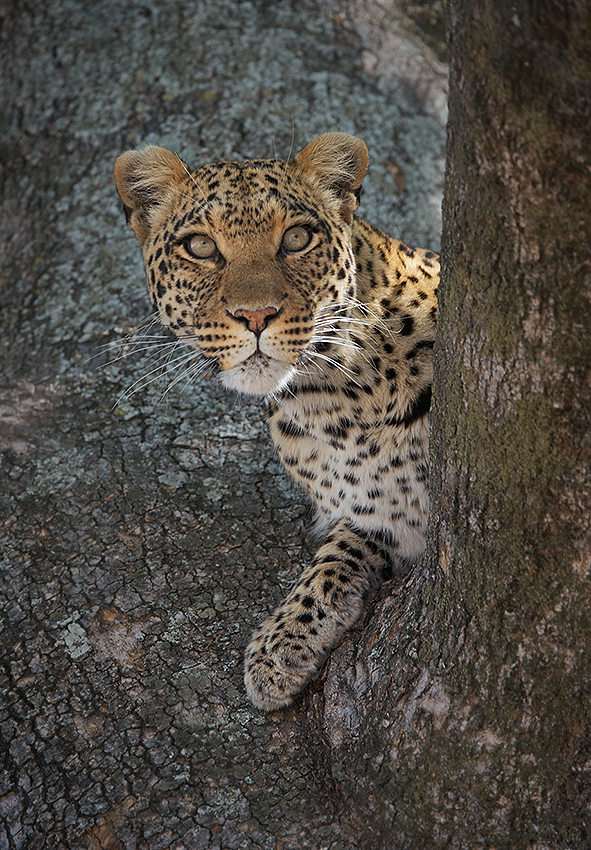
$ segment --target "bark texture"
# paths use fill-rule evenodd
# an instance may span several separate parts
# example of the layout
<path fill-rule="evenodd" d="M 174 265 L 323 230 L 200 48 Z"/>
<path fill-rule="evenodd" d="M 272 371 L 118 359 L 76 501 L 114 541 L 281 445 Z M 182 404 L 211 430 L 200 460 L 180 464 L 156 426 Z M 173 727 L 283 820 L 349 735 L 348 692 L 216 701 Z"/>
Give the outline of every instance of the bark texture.
<path fill-rule="evenodd" d="M 367 840 L 388 848 L 588 848 L 591 844 L 591 431 L 591 123 L 591 11 L 587 3 L 450 0 L 447 9 L 451 68 L 447 166 L 442 247 L 444 264 L 433 433 L 433 500 L 431 549 L 428 566 L 401 591 L 381 602 L 357 649 L 344 647 L 329 671 L 324 719 L 341 779 L 367 825 Z M 337 682 L 349 675 L 348 699 Z"/>
<path fill-rule="evenodd" d="M 362 830 L 339 791 L 312 709 L 323 691 L 319 681 L 294 708 L 264 716 L 247 702 L 243 684 L 243 652 L 254 626 L 284 597 L 314 549 L 306 544 L 308 509 L 273 456 L 259 403 L 230 396 L 212 383 L 179 381 L 174 369 L 153 382 L 161 345 L 119 346 L 149 312 L 140 251 L 125 223 L 111 175 L 115 158 L 125 149 L 151 142 L 171 148 L 195 165 L 216 159 L 288 155 L 327 129 L 355 132 L 369 143 L 372 161 L 363 199 L 364 216 L 410 241 L 438 247 L 444 128 L 429 106 L 445 102 L 446 71 L 398 23 L 403 14 L 389 2 L 387 13 L 369 0 L 352 10 L 349 3 L 332 0 L 95 0 L 0 0 L 0 628 L 0 850 L 350 850 Z M 379 43 L 353 19 L 353 11 L 367 21 L 383 20 Z"/>

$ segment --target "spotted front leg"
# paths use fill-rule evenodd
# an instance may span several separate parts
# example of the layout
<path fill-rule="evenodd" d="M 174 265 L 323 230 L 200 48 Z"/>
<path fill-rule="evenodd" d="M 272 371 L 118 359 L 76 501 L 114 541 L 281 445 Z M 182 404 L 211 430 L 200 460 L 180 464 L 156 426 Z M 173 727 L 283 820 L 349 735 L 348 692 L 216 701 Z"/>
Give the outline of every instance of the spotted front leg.
<path fill-rule="evenodd" d="M 382 546 L 361 536 L 343 520 L 332 532 L 320 549 L 314 561 L 303 573 L 299 582 L 272 616 L 254 633 L 246 652 L 245 665 L 245 682 L 249 697 L 256 706 L 265 710 L 273 710 L 290 704 L 295 696 L 317 673 L 331 648 L 335 646 L 360 615 L 368 590 L 381 582 L 387 557 Z"/>

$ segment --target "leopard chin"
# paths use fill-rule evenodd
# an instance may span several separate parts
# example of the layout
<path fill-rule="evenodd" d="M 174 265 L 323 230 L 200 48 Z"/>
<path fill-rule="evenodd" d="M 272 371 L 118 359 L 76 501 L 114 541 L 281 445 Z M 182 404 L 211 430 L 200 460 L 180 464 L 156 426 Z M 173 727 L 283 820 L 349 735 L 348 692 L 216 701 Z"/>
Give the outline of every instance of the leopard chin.
<path fill-rule="evenodd" d="M 285 388 L 296 373 L 296 368 L 289 364 L 269 357 L 261 352 L 257 351 L 240 364 L 219 373 L 219 380 L 225 388 L 237 391 L 246 394 L 264 396 L 278 392 Z"/>

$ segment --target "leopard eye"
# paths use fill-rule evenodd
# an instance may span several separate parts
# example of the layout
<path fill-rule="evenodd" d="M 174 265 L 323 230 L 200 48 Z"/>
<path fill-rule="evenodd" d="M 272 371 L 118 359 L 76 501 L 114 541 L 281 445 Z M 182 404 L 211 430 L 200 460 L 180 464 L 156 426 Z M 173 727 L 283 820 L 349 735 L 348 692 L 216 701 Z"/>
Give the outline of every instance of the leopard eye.
<path fill-rule="evenodd" d="M 195 234 L 195 235 L 187 239 L 185 243 L 185 247 L 189 254 L 196 258 L 203 259 L 210 258 L 216 253 L 217 247 L 213 239 L 203 234 Z"/>
<path fill-rule="evenodd" d="M 309 244 L 312 237 L 311 231 L 307 228 L 303 226 L 295 226 L 286 230 L 283 236 L 282 243 L 282 247 L 291 252 L 297 252 L 303 250 Z"/>

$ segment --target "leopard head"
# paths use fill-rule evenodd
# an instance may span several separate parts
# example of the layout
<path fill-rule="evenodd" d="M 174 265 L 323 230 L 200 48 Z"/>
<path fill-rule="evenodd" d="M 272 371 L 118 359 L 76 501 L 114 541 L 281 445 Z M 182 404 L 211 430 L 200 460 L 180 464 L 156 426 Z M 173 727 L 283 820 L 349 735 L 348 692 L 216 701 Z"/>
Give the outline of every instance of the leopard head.
<path fill-rule="evenodd" d="M 313 140 L 292 161 L 270 160 L 212 163 L 192 171 L 175 154 L 156 146 L 125 153 L 115 163 L 115 178 L 130 227 L 134 230 L 142 248 L 151 300 L 164 325 L 214 365 L 224 386 L 252 394 L 270 394 L 287 385 L 325 346 L 356 295 L 356 276 L 351 230 L 360 188 L 368 166 L 367 148 L 361 140 L 343 133 L 327 133 Z"/>

